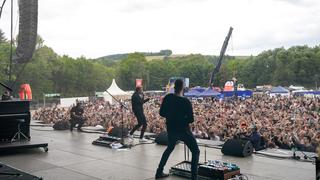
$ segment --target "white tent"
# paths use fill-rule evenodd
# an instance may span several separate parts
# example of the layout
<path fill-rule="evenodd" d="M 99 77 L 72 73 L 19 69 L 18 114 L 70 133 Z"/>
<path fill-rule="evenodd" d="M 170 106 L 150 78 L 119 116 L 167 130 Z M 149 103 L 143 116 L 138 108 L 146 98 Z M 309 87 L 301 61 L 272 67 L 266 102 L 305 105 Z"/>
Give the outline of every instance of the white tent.
<path fill-rule="evenodd" d="M 103 94 L 105 100 L 110 102 L 112 105 L 113 100 L 111 96 L 110 95 L 111 93 L 111 95 L 121 99 L 130 97 L 130 93 L 128 93 L 119 88 L 117 84 L 116 83 L 115 79 L 113 79 L 111 84 L 109 88 L 107 90 L 109 93 L 108 93 L 105 91 Z"/>
<path fill-rule="evenodd" d="M 302 86 L 298 86 L 290 85 L 289 88 L 289 90 L 304 90 L 306 89 Z"/>

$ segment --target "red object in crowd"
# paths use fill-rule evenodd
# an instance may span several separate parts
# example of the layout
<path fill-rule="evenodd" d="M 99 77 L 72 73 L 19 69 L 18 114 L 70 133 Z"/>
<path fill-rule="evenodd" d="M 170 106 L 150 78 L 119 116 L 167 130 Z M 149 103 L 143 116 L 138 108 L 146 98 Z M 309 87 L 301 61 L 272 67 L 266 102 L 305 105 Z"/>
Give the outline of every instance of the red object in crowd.
<path fill-rule="evenodd" d="M 29 84 L 22 84 L 20 87 L 19 93 L 20 99 L 21 100 L 32 100 L 32 93 L 31 88 Z"/>
<path fill-rule="evenodd" d="M 109 126 L 111 127 L 107 128 L 107 132 L 108 134 L 111 133 L 111 132 L 114 127 L 113 126 Z"/>

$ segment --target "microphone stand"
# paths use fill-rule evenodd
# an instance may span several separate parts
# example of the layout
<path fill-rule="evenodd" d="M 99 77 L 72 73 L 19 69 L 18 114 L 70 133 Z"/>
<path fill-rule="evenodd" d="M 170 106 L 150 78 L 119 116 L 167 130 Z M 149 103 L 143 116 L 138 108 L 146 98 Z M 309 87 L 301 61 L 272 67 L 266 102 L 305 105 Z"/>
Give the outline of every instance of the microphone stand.
<path fill-rule="evenodd" d="M 300 160 L 300 157 L 296 155 L 297 148 L 295 147 L 292 148 L 293 154 L 292 158 L 296 160 Z"/>
<path fill-rule="evenodd" d="M 11 88 L 8 86 L 0 82 L 0 85 L 4 87 L 6 89 L 11 92 L 13 91 L 12 88 Z"/>
<path fill-rule="evenodd" d="M 121 128 L 121 141 L 120 143 L 124 146 L 122 147 L 127 147 L 127 145 L 125 145 L 124 138 L 124 133 L 123 135 L 124 131 L 124 127 L 123 112 L 123 108 L 127 110 L 128 110 L 128 106 L 127 108 L 121 101 L 116 98 L 107 90 L 105 90 L 114 100 L 120 104 L 121 112 L 121 125 L 122 123 Z"/>
<path fill-rule="evenodd" d="M 308 156 L 304 151 L 300 150 L 296 147 L 295 146 L 292 148 L 293 152 L 293 157 L 291 158 L 298 160 L 302 159 L 301 158 L 301 157 L 296 155 L 296 152 L 301 152 L 303 156 L 304 159 L 306 160 L 310 160 L 315 161 L 317 158 L 317 156 Z"/>

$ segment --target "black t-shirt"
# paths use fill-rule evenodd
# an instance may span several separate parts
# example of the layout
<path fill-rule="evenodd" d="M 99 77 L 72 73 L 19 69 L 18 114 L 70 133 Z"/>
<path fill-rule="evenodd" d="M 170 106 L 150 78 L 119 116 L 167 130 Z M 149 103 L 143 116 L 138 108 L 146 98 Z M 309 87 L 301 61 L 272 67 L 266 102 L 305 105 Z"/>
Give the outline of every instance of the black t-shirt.
<path fill-rule="evenodd" d="M 160 108 L 160 116 L 165 117 L 166 119 L 167 131 L 170 132 L 183 132 L 189 130 L 190 130 L 189 125 L 189 123 L 191 123 L 194 121 L 193 112 L 192 106 L 190 101 L 186 98 L 178 96 L 174 94 L 168 94 L 164 98 Z"/>
<path fill-rule="evenodd" d="M 80 106 L 76 106 L 72 107 L 72 109 L 70 110 L 71 118 L 75 117 L 74 116 L 73 113 L 76 113 L 74 114 L 78 116 L 82 116 L 82 115 L 84 112 L 83 108 Z"/>
<path fill-rule="evenodd" d="M 143 93 L 138 93 L 136 90 L 132 96 L 131 100 L 132 104 L 132 109 L 135 115 L 138 116 L 144 116 L 143 108 L 143 104 L 147 102 L 148 100 L 149 102 L 149 98 L 145 99 L 144 100 L 144 96 Z"/>

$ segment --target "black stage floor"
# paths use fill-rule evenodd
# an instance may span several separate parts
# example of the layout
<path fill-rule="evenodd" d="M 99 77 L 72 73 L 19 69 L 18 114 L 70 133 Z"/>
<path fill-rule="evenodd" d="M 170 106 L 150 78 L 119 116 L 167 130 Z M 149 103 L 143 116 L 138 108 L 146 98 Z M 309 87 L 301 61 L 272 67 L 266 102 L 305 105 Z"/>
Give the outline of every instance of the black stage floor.
<path fill-rule="evenodd" d="M 0 162 L 4 163 L 30 173 L 34 175 L 42 177 L 46 180 L 96 180 L 100 179 L 125 180 L 134 180 L 153 179 L 156 167 L 165 148 L 164 146 L 153 144 L 138 145 L 129 150 L 118 150 L 92 145 L 92 141 L 98 138 L 100 134 L 63 131 L 53 131 L 49 128 L 31 127 L 31 137 L 35 140 L 49 143 L 49 150 L 46 154 L 42 149 L 33 149 L 20 151 L 16 153 L 4 154 L 0 154 Z M 216 160 L 220 160 L 234 163 L 241 167 L 241 173 L 248 176 L 250 180 L 314 180 L 315 178 L 315 165 L 309 162 L 300 162 L 295 160 L 285 159 L 277 159 L 254 154 L 246 158 L 241 158 L 225 156 L 216 148 L 206 148 L 207 154 L 207 159 Z M 184 160 L 183 145 L 179 143 L 172 154 L 165 169 L 167 173 L 170 167 Z M 201 147 L 200 161 L 204 161 L 204 147 Z M 183 178 L 171 175 L 167 180 L 178 180 Z"/>

